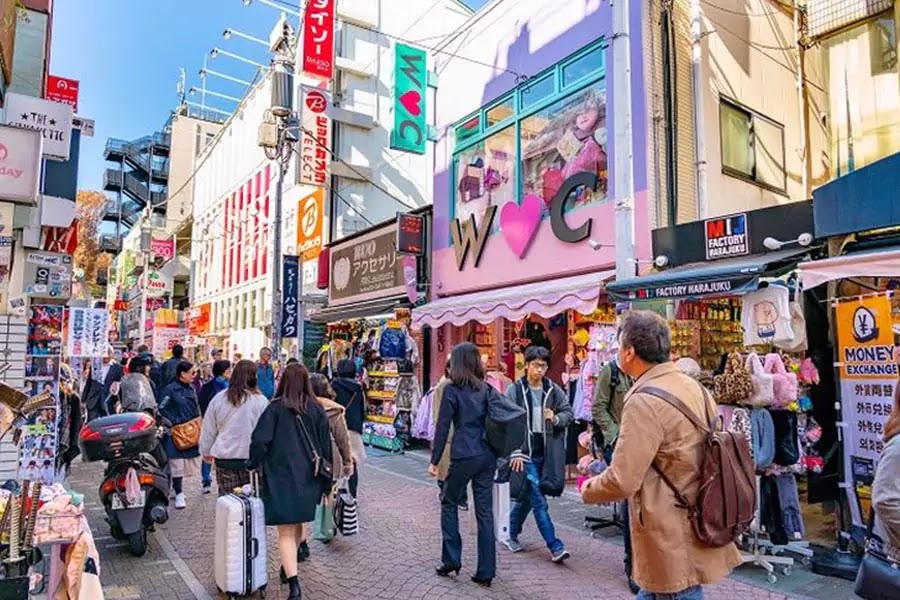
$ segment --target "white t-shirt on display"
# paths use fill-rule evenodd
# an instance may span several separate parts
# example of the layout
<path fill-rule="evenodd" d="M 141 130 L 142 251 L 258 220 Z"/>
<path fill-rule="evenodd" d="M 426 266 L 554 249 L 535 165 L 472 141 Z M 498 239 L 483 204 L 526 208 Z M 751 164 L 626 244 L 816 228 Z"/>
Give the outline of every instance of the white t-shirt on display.
<path fill-rule="evenodd" d="M 746 294 L 743 299 L 742 322 L 745 346 L 766 345 L 790 341 L 794 339 L 794 333 L 791 326 L 791 315 L 789 301 L 789 290 L 783 286 L 772 285 Z"/>

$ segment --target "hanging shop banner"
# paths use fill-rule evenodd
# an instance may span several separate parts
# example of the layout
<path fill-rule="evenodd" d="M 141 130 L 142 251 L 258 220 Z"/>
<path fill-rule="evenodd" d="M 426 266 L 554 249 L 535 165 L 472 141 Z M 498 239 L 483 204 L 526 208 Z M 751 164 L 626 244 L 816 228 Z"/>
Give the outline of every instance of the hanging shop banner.
<path fill-rule="evenodd" d="M 40 181 L 41 161 L 43 142 L 40 133 L 0 124 L 0 200 L 30 205 L 34 205 L 37 199 Z"/>
<path fill-rule="evenodd" d="M 77 113 L 78 107 L 79 81 L 48 74 L 47 81 L 47 89 L 45 95 L 48 100 L 68 105 L 72 107 L 74 113 Z"/>
<path fill-rule="evenodd" d="M 56 481 L 57 425 L 60 363 L 62 356 L 63 306 L 53 306 L 33 305 L 30 310 L 25 361 L 26 365 L 25 390 L 32 397 L 48 393 L 57 401 L 53 407 L 44 409 L 30 416 L 22 431 L 23 435 L 20 442 L 19 479 L 50 485 Z"/>
<path fill-rule="evenodd" d="M 171 358 L 172 354 L 172 349 L 175 345 L 182 344 L 185 339 L 188 335 L 188 330 L 179 328 L 159 328 L 152 331 L 152 352 L 155 358 L 162 360 Z"/>
<path fill-rule="evenodd" d="M 335 57 L 334 46 L 335 18 L 335 0 L 309 0 L 306 5 L 303 23 L 303 71 L 308 74 L 329 80 L 333 77 Z"/>
<path fill-rule="evenodd" d="M 330 252 L 330 260 L 329 305 L 343 305 L 368 300 L 403 295 L 407 292 L 402 261 L 396 251 L 396 222 L 387 227 L 368 233 L 345 243 L 333 245 Z"/>
<path fill-rule="evenodd" d="M 104 309 L 77 308 L 73 307 L 69 309 L 66 345 L 67 355 L 71 357 L 104 357 L 108 344 L 109 312 Z"/>
<path fill-rule="evenodd" d="M 140 276 L 139 285 L 143 287 L 148 297 L 153 298 L 158 298 L 166 295 L 171 292 L 172 286 L 172 280 L 165 276 L 159 269 L 149 268 L 145 275 Z"/>
<path fill-rule="evenodd" d="M 191 335 L 198 336 L 207 335 L 210 331 L 211 303 L 205 303 L 189 309 L 186 314 L 186 322 L 188 330 Z"/>
<path fill-rule="evenodd" d="M 425 154 L 427 135 L 426 118 L 427 64 L 427 56 L 424 50 L 398 42 L 395 46 L 394 101 L 394 124 L 391 133 L 391 148 L 418 154 Z"/>
<path fill-rule="evenodd" d="M 283 288 L 281 330 L 282 338 L 297 338 L 299 331 L 299 299 L 298 292 L 299 270 L 299 256 L 285 255 L 283 262 Z"/>
<path fill-rule="evenodd" d="M 747 213 L 743 213 L 734 215 L 712 219 L 705 221 L 705 243 L 707 260 L 712 260 L 750 254 L 750 248 L 747 225 Z"/>
<path fill-rule="evenodd" d="M 302 127 L 301 144 L 299 155 L 298 183 L 322 187 L 328 184 L 330 177 L 330 166 L 331 158 L 329 152 L 331 145 L 331 119 L 328 113 L 331 102 L 330 94 L 325 91 L 307 86 L 301 86 L 302 94 Z"/>
<path fill-rule="evenodd" d="M 878 459 L 883 449 L 884 426 L 891 411 L 895 386 L 900 373 L 892 328 L 891 302 L 888 294 L 860 298 L 848 299 L 838 303 L 835 312 L 839 353 L 842 420 L 845 428 L 843 445 L 846 482 L 853 485 L 848 489 L 854 524 L 862 526 L 868 513 L 871 501 L 871 488 Z"/>
<path fill-rule="evenodd" d="M 310 194 L 300 200 L 298 204 L 297 251 L 302 256 L 304 261 L 315 261 L 322 251 L 323 241 L 324 202 L 325 193 L 323 188 L 318 188 Z"/>
<path fill-rule="evenodd" d="M 151 252 L 154 256 L 168 260 L 174 258 L 175 254 L 175 242 L 172 238 L 164 239 L 151 238 Z"/>
<path fill-rule="evenodd" d="M 73 112 L 71 106 L 55 102 L 14 93 L 9 93 L 6 98 L 5 105 L 6 122 L 11 126 L 40 132 L 43 138 L 43 156 L 51 160 L 67 161 L 69 156 L 72 132 L 72 122 Z"/>
<path fill-rule="evenodd" d="M 73 267 L 71 255 L 36 251 L 28 251 L 25 256 L 24 275 L 25 293 L 32 298 L 47 299 L 68 299 L 71 294 Z"/>

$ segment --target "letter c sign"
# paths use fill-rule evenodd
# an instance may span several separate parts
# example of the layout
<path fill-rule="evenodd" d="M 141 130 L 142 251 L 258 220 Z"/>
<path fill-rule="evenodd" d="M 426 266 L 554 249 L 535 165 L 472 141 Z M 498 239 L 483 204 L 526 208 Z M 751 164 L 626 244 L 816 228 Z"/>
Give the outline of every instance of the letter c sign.
<path fill-rule="evenodd" d="M 593 220 L 589 219 L 576 228 L 572 228 L 566 220 L 564 212 L 570 197 L 577 188 L 584 186 L 592 190 L 596 189 L 599 179 L 596 173 L 583 172 L 573 175 L 566 179 L 551 201 L 550 206 L 550 215 L 551 227 L 554 234 L 560 241 L 570 243 L 578 243 L 588 238 L 591 233 Z"/>

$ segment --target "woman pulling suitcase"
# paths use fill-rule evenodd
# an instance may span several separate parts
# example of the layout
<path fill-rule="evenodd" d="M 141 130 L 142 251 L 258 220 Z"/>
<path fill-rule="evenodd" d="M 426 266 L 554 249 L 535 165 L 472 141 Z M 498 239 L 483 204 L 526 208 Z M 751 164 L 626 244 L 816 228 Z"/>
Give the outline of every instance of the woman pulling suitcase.
<path fill-rule="evenodd" d="M 297 363 L 286 366 L 273 400 L 262 414 L 252 435 L 249 468 L 262 470 L 262 475 L 266 525 L 277 527 L 279 548 L 282 565 L 281 580 L 289 585 L 289 600 L 299 600 L 301 596 L 297 565 L 298 546 L 303 539 L 303 523 L 314 521 L 315 509 L 323 494 L 333 487 L 331 438 L 326 412 L 317 401 L 311 388 L 308 370 L 302 364 Z"/>

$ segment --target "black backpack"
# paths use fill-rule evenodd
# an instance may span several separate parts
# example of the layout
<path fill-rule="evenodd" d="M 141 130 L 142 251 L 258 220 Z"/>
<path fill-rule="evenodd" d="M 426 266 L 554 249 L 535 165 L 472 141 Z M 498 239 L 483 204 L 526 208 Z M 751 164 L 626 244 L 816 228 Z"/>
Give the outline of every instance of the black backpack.
<path fill-rule="evenodd" d="M 525 409 L 500 394 L 492 386 L 487 386 L 487 393 L 485 423 L 486 439 L 495 456 L 499 458 L 506 458 L 524 445 L 527 431 L 527 421 Z"/>
<path fill-rule="evenodd" d="M 602 457 L 606 446 L 605 440 L 599 425 L 595 424 L 592 427 L 592 444 L 595 456 Z M 610 380 L 610 388 L 609 393 L 611 401 L 621 380 L 621 373 L 619 368 L 615 359 L 608 363 L 611 369 Z"/>

